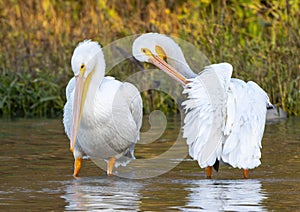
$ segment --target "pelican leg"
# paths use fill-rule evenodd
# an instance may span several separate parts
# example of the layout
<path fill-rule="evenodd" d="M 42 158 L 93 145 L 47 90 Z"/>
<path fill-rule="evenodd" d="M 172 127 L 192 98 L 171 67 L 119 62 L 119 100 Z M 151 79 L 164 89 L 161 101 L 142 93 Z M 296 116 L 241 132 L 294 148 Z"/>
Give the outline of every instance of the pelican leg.
<path fill-rule="evenodd" d="M 112 157 L 110 158 L 109 159 L 107 165 L 107 175 L 109 176 L 113 176 L 112 171 L 115 164 L 116 158 Z"/>
<path fill-rule="evenodd" d="M 81 168 L 82 162 L 82 158 L 75 158 L 74 167 L 74 171 L 73 176 L 76 177 L 77 177 L 79 172 Z"/>
<path fill-rule="evenodd" d="M 248 177 L 249 169 L 244 169 L 243 172 L 244 179 L 247 179 Z"/>
<path fill-rule="evenodd" d="M 207 179 L 211 179 L 212 173 L 212 166 L 209 166 L 205 168 L 206 173 L 206 177 Z"/>

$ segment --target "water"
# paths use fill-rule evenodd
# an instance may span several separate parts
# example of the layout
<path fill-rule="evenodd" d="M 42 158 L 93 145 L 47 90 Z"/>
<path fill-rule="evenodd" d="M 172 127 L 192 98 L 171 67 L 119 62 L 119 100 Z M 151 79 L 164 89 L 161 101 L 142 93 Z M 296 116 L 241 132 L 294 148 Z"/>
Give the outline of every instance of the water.
<path fill-rule="evenodd" d="M 43 210 L 66 211 L 98 211 L 102 210 L 139 211 L 198 211 L 202 209 L 213 211 L 219 210 L 234 211 L 280 211 L 284 210 L 293 211 L 299 210 L 300 204 L 300 118 L 291 118 L 287 120 L 267 125 L 263 141 L 262 160 L 262 165 L 249 173 L 250 179 L 246 180 L 242 179 L 242 171 L 222 165 L 218 173 L 214 172 L 212 180 L 206 180 L 204 170 L 199 168 L 196 162 L 188 157 L 173 169 L 166 173 L 157 177 L 137 180 L 118 177 L 106 177 L 105 172 L 89 160 L 84 161 L 79 179 L 72 178 L 73 164 L 73 158 L 69 150 L 69 144 L 63 130 L 61 120 L 0 120 L 0 211 L 39 211 Z M 168 119 L 167 130 L 154 145 L 138 145 L 136 149 L 136 158 L 142 158 L 150 157 L 170 148 L 177 137 L 181 126 L 177 119 Z M 186 151 L 186 146 L 182 145 L 182 151 Z M 133 174 L 138 170 L 129 169 Z"/>

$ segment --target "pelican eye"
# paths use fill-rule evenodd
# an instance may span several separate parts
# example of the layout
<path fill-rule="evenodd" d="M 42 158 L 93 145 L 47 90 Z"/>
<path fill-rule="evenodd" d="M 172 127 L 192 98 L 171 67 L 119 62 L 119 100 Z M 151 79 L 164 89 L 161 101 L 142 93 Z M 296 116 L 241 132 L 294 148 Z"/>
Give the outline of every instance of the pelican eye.
<path fill-rule="evenodd" d="M 86 69 L 86 67 L 83 63 L 82 65 L 81 63 L 80 70 L 81 75 L 83 75 Z"/>
<path fill-rule="evenodd" d="M 150 57 L 152 57 L 153 56 L 151 51 L 147 48 L 141 48 L 141 51 L 146 55 Z"/>

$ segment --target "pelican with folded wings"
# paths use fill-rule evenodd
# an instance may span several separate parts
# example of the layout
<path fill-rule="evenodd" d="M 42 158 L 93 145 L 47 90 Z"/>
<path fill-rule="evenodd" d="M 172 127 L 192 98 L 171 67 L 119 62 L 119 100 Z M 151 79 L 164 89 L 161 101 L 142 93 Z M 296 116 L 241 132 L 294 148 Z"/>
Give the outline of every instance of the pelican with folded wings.
<path fill-rule="evenodd" d="M 139 133 L 142 122 L 142 100 L 139 92 L 136 87 L 129 83 L 125 82 L 123 83 L 111 77 L 105 77 L 105 62 L 101 47 L 98 43 L 89 40 L 79 43 L 74 52 L 71 61 L 72 69 L 74 73 L 74 77 L 69 82 L 66 88 L 67 101 L 64 107 L 64 114 L 63 121 L 66 133 L 70 140 L 70 149 L 73 153 L 75 161 L 73 175 L 77 176 L 81 167 L 83 157 L 86 156 L 97 159 L 104 159 L 107 163 L 107 174 L 112 176 L 113 166 L 125 165 L 134 158 L 134 147 L 139 137 Z"/>

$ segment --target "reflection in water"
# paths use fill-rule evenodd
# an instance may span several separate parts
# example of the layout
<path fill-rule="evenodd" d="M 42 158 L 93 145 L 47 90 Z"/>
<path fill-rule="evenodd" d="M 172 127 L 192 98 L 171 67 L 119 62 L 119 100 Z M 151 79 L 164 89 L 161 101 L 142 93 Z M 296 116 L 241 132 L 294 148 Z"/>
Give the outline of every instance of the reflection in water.
<path fill-rule="evenodd" d="M 86 161 L 82 171 L 81 178 L 73 179 L 72 174 L 73 158 L 68 149 L 68 141 L 63 130 L 61 120 L 33 120 L 35 119 L 8 121 L 0 118 L 0 211 L 61 211 L 65 210 L 86 211 L 95 211 L 103 209 L 125 211 L 170 211 L 174 210 L 191 211 L 200 211 L 204 208 L 208 211 L 259 211 L 263 210 L 278 211 L 297 211 L 300 207 L 300 156 L 300 118 L 289 118 L 288 120 L 267 125 L 263 140 L 262 159 L 262 165 L 251 172 L 250 179 L 246 180 L 232 179 L 240 176 L 240 170 L 222 166 L 222 171 L 214 174 L 214 180 L 205 180 L 204 171 L 200 169 L 197 163 L 188 159 L 180 163 L 177 167 L 158 177 L 139 180 L 129 180 L 125 178 L 113 177 L 106 177 L 104 171 L 100 172 L 99 168 L 90 161 Z M 172 128 L 168 128 L 159 141 L 149 144 L 137 145 L 136 152 L 136 158 L 149 158 L 160 154 L 169 149 L 173 144 L 178 135 L 178 128 L 180 128 L 175 121 L 168 121 L 168 125 L 173 123 Z M 133 170 L 127 167 L 128 174 L 136 174 L 139 170 Z M 148 169 L 146 173 L 156 171 L 153 169 Z"/>
<path fill-rule="evenodd" d="M 138 210 L 140 203 L 140 198 L 139 191 L 143 185 L 137 181 L 133 180 L 134 181 L 119 178 L 115 180 L 115 177 L 111 179 L 107 177 L 102 178 L 96 177 L 98 178 L 79 178 L 67 183 L 68 184 L 65 189 L 65 195 L 61 197 L 64 198 L 67 203 L 67 206 L 65 206 L 65 210 L 88 211 L 102 210 L 107 210 L 109 211 L 114 210 L 127 209 L 134 210 Z"/>
<path fill-rule="evenodd" d="M 262 191 L 261 186 L 261 182 L 258 180 L 198 180 L 196 181 L 192 181 L 187 189 L 190 193 L 188 196 L 188 201 L 185 207 L 181 208 L 184 212 L 185 211 L 201 210 L 199 209 L 218 211 L 218 210 L 233 211 L 264 211 L 262 204 L 263 199 L 267 198 L 265 194 Z"/>

